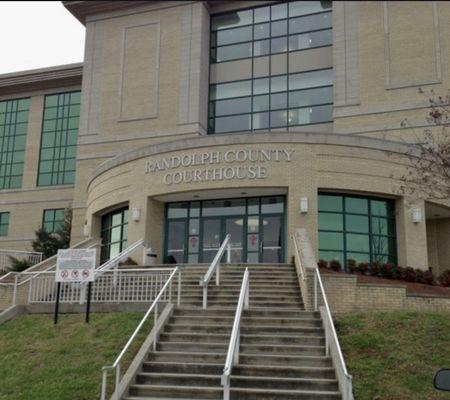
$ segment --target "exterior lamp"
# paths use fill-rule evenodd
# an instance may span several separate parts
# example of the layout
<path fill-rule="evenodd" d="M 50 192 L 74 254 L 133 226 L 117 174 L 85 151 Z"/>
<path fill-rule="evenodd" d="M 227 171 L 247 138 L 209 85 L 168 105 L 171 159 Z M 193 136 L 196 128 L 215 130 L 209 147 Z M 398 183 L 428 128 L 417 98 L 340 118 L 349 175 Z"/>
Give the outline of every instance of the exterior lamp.
<path fill-rule="evenodd" d="M 85 238 L 88 238 L 90 235 L 90 227 L 86 222 L 83 228 L 83 234 Z"/>
<path fill-rule="evenodd" d="M 304 197 L 300 198 L 300 213 L 303 214 L 307 214 L 308 212 L 308 199 L 307 197 Z"/>
<path fill-rule="evenodd" d="M 133 207 L 132 210 L 131 217 L 133 221 L 138 222 L 140 219 L 141 214 L 141 210 L 137 207 Z"/>
<path fill-rule="evenodd" d="M 413 209 L 412 210 L 412 219 L 413 223 L 417 224 L 421 222 L 422 222 L 422 210 L 419 208 L 415 208 Z"/>

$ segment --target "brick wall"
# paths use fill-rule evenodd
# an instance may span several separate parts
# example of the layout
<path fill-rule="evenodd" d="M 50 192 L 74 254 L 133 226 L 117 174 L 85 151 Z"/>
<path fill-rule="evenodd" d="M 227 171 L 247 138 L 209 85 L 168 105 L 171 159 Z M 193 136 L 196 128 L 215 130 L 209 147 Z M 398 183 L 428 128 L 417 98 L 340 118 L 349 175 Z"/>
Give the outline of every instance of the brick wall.
<path fill-rule="evenodd" d="M 450 311 L 450 298 L 432 296 L 414 295 L 407 294 L 405 286 L 399 286 L 376 284 L 366 284 L 357 283 L 357 277 L 348 275 L 321 274 L 330 307 L 333 313 L 343 313 L 358 310 L 380 310 L 384 311 L 397 310 L 449 311 Z"/>

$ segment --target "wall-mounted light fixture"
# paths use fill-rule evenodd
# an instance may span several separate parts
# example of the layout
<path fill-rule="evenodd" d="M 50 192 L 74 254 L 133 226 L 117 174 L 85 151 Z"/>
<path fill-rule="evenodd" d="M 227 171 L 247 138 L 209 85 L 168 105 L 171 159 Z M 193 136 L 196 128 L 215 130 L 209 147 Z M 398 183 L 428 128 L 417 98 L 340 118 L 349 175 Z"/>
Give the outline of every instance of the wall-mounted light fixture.
<path fill-rule="evenodd" d="M 132 210 L 131 217 L 133 221 L 138 222 L 140 220 L 141 214 L 141 210 L 137 207 L 133 207 Z"/>
<path fill-rule="evenodd" d="M 301 197 L 300 200 L 300 213 L 303 214 L 307 214 L 308 212 L 308 198 L 306 197 Z"/>
<path fill-rule="evenodd" d="M 422 210 L 419 208 L 414 208 L 411 210 L 412 214 L 412 219 L 413 223 L 417 224 L 418 223 L 422 222 Z"/>
<path fill-rule="evenodd" d="M 90 236 L 90 227 L 86 222 L 83 228 L 83 234 L 85 238 L 91 237 Z"/>

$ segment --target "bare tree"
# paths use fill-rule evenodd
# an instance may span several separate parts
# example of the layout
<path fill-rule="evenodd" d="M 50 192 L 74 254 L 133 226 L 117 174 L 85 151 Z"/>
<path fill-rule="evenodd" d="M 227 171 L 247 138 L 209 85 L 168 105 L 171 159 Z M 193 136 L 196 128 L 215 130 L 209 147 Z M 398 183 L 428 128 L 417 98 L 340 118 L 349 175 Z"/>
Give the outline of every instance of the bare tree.
<path fill-rule="evenodd" d="M 407 154 L 409 164 L 406 173 L 400 177 L 400 192 L 405 195 L 430 200 L 446 200 L 450 199 L 450 134 L 449 130 L 450 126 L 450 90 L 445 97 L 435 95 L 433 89 L 427 93 L 420 89 L 418 91 L 428 97 L 429 105 L 428 114 L 426 118 L 431 127 L 427 128 L 419 135 L 416 133 L 414 128 L 406 118 L 401 123 L 401 127 L 408 127 L 412 128 L 416 140 L 410 144 L 411 149 Z"/>

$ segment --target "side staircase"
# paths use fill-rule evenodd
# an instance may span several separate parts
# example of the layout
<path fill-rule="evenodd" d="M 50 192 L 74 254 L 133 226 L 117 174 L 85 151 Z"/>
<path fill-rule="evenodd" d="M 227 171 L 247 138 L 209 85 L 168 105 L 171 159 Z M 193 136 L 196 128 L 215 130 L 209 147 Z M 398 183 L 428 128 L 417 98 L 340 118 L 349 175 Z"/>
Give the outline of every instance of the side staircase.
<path fill-rule="evenodd" d="M 285 264 L 267 265 L 244 265 L 229 264 L 221 266 L 219 287 L 210 281 L 208 292 L 208 310 L 202 309 L 202 289 L 199 285 L 199 280 L 206 272 L 207 266 L 182 266 L 181 306 L 175 307 L 174 311 L 159 337 L 156 347 L 143 362 L 122 400 L 223 399 L 222 375 L 240 289 L 245 267 L 250 269 L 250 293 L 249 309 L 244 311 L 241 328 L 239 364 L 233 367 L 231 379 L 231 399 L 247 400 L 292 399 L 342 399 L 331 358 L 326 355 L 324 330 L 319 312 L 305 312 L 294 265 Z"/>

